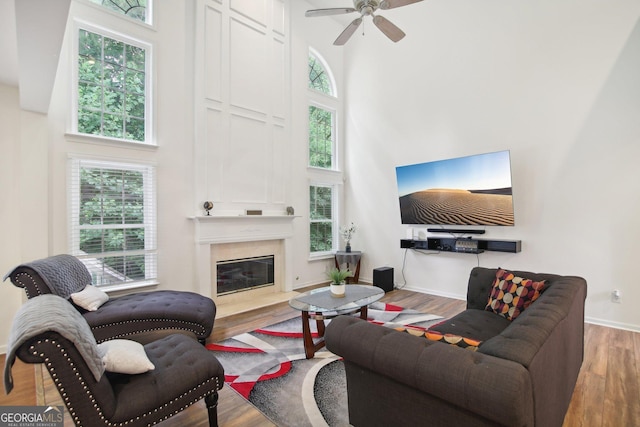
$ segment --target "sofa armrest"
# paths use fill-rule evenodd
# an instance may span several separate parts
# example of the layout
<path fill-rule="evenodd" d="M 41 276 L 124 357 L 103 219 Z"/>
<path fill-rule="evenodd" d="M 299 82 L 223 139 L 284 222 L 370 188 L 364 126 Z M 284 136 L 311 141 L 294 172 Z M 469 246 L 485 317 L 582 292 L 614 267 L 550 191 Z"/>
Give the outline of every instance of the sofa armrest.
<path fill-rule="evenodd" d="M 496 423 L 504 424 L 506 419 L 510 425 L 534 425 L 532 388 L 528 372 L 523 366 L 514 362 L 413 336 L 348 316 L 341 316 L 332 320 L 326 330 L 325 337 L 327 349 L 354 364 L 430 395 Z"/>

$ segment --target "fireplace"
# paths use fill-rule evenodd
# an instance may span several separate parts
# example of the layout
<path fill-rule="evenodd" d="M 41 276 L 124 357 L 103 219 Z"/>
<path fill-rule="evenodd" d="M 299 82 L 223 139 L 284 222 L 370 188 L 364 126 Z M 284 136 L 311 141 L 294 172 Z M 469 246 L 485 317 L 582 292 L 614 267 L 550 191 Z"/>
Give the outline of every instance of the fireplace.
<path fill-rule="evenodd" d="M 221 296 L 269 286 L 274 286 L 274 255 L 264 256 L 218 261 L 216 265 L 217 277 L 217 295 Z"/>
<path fill-rule="evenodd" d="M 292 243 L 294 215 L 278 215 L 251 216 L 243 215 L 212 215 L 194 217 L 196 244 L 197 278 L 199 293 L 213 297 L 218 309 L 216 316 L 217 318 L 279 302 L 286 301 L 293 296 Z M 249 287 L 248 290 L 240 291 L 225 289 L 218 289 L 217 264 L 233 260 L 241 260 L 273 256 L 273 274 L 272 285 Z"/>

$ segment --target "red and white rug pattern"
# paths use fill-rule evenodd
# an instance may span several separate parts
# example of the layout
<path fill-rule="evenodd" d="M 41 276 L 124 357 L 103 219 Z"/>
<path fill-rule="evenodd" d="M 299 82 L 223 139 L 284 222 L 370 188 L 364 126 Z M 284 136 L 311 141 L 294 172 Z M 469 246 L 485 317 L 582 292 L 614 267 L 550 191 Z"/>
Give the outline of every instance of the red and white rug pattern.
<path fill-rule="evenodd" d="M 348 425 L 346 386 L 343 364 L 339 357 L 323 348 L 316 353 L 313 359 L 306 360 L 303 346 L 301 317 L 298 317 L 234 337 L 218 343 L 206 345 L 208 349 L 214 352 L 225 369 L 225 382 L 280 427 L 321 426 L 339 426 Z M 394 327 L 411 325 L 420 328 L 427 328 L 441 320 L 440 316 L 422 313 L 397 306 L 378 302 L 369 306 L 368 315 L 369 321 L 383 326 Z M 312 335 L 317 339 L 315 321 L 311 321 Z"/>

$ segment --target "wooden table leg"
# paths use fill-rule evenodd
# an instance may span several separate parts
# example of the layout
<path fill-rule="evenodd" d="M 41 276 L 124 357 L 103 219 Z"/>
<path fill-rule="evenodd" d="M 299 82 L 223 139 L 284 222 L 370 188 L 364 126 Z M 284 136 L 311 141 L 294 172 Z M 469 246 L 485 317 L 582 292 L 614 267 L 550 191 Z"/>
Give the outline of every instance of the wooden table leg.
<path fill-rule="evenodd" d="M 367 320 L 368 316 L 368 306 L 364 305 L 366 306 L 361 307 L 360 310 L 360 318 L 364 320 Z"/>
<path fill-rule="evenodd" d="M 308 311 L 302 311 L 302 318 L 303 340 L 305 352 L 305 355 L 307 359 L 313 358 L 315 352 L 314 349 L 313 339 L 311 334 L 309 322 L 310 318 Z"/>
<path fill-rule="evenodd" d="M 320 319 L 316 319 L 316 323 L 318 335 L 320 337 L 324 337 L 325 331 L 325 325 L 324 320 Z"/>
<path fill-rule="evenodd" d="M 315 352 L 322 348 L 325 344 L 324 339 L 320 339 L 318 342 L 314 343 L 310 327 L 310 322 L 311 318 L 308 311 L 302 311 L 303 335 L 303 340 L 305 352 L 305 357 L 308 359 L 314 358 Z M 315 319 L 318 330 L 318 334 L 320 337 L 324 337 L 325 327 L 324 320 L 319 319 Z"/>

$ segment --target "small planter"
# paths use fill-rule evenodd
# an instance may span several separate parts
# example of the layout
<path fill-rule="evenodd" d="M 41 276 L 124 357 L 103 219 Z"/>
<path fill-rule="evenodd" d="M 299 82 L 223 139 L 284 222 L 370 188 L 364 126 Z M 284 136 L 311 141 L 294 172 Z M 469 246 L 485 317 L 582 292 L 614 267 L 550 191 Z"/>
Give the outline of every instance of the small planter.
<path fill-rule="evenodd" d="M 346 285 L 345 281 L 340 283 L 332 283 L 330 284 L 330 288 L 331 296 L 333 297 L 340 298 L 345 296 L 345 291 Z"/>

